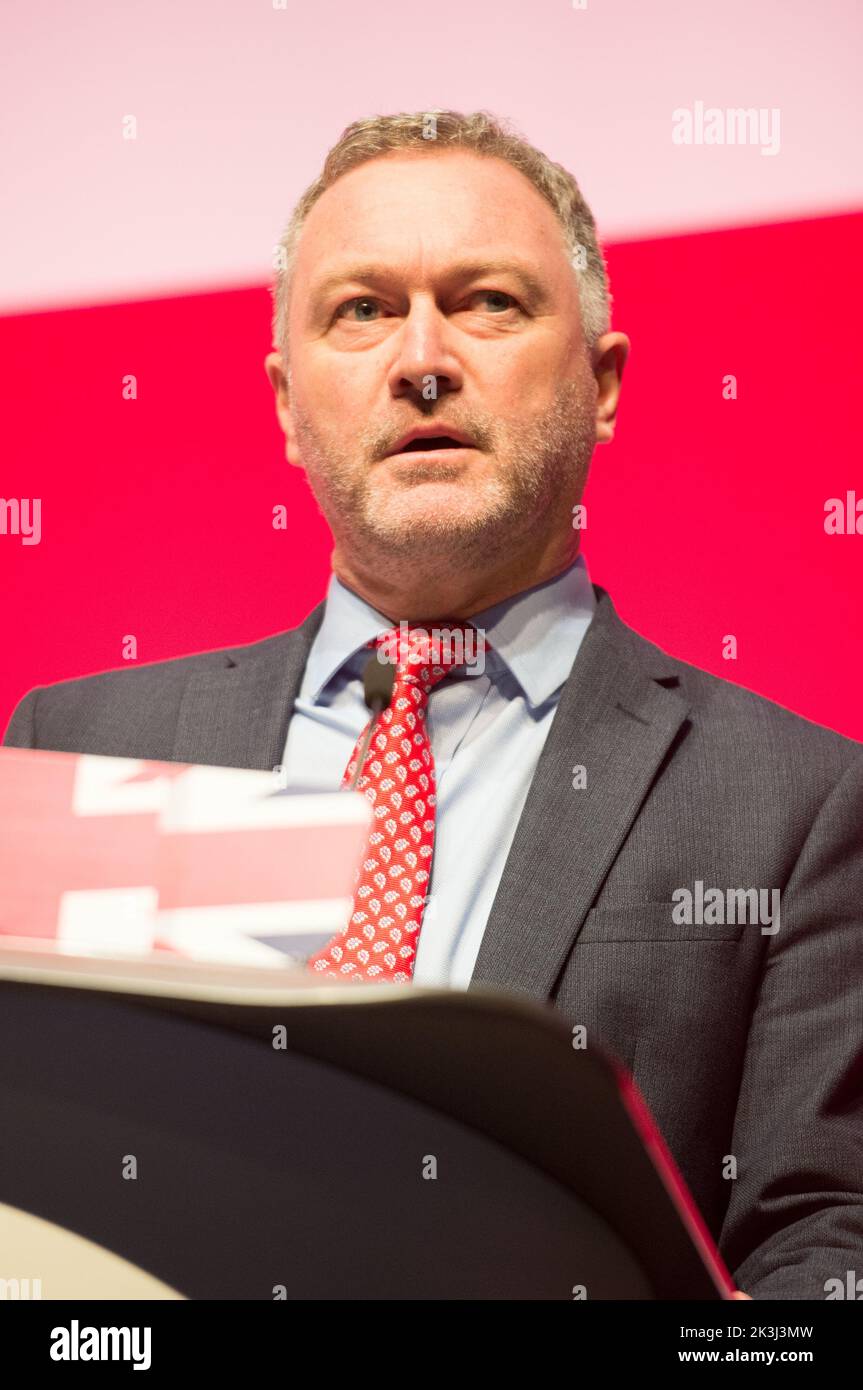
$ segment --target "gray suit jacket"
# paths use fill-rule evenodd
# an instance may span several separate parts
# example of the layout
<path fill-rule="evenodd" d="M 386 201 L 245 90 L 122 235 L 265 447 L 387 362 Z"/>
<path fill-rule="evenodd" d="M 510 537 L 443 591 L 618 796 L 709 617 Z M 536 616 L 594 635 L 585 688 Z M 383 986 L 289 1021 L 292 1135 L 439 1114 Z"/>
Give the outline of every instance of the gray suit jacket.
<path fill-rule="evenodd" d="M 598 608 L 565 685 L 491 910 L 471 985 L 497 984 L 553 1004 L 618 1056 L 633 1074 L 739 1286 L 757 1298 L 826 1298 L 826 1282 L 863 1269 L 863 747 L 667 655 L 621 623 L 607 594 L 597 588 Z M 304 664 L 324 610 L 321 603 L 298 628 L 255 643 L 33 689 L 17 706 L 4 740 L 8 745 L 261 769 L 279 765 Z M 781 921 L 776 934 L 764 934 L 759 924 L 675 924 L 672 894 L 698 881 L 707 887 L 781 889 Z M 586 767 L 587 787 L 574 790 L 572 769 Z"/>

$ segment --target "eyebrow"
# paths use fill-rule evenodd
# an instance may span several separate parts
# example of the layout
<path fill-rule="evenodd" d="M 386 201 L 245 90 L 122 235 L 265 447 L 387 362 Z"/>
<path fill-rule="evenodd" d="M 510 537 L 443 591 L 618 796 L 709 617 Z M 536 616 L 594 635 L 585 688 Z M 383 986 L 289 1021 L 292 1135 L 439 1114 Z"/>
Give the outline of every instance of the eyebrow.
<path fill-rule="evenodd" d="M 488 275 L 510 275 L 520 281 L 532 301 L 543 301 L 547 296 L 548 290 L 541 280 L 520 262 L 501 259 L 463 260 L 448 268 L 444 278 L 448 281 L 466 281 Z M 333 272 L 311 288 L 310 297 L 311 302 L 319 302 L 333 290 L 349 281 L 378 282 L 392 278 L 394 273 L 391 267 L 378 263 L 363 263 L 354 265 L 347 265 L 342 269 Z"/>

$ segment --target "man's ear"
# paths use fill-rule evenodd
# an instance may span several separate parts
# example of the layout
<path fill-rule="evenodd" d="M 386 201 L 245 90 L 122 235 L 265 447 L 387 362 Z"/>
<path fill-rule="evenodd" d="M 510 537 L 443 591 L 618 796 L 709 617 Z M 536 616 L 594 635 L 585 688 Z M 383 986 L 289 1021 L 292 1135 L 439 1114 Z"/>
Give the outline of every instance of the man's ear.
<path fill-rule="evenodd" d="M 275 403 L 277 419 L 285 437 L 285 455 L 288 463 L 300 466 L 296 434 L 294 428 L 289 369 L 286 370 L 281 354 L 275 350 L 266 355 L 264 366 L 275 395 Z"/>
<path fill-rule="evenodd" d="M 621 389 L 623 370 L 630 350 L 630 341 L 626 335 L 618 332 L 611 332 L 598 339 L 593 351 L 593 368 L 598 387 L 596 410 L 596 443 L 611 442 L 614 436 L 617 412 Z"/>

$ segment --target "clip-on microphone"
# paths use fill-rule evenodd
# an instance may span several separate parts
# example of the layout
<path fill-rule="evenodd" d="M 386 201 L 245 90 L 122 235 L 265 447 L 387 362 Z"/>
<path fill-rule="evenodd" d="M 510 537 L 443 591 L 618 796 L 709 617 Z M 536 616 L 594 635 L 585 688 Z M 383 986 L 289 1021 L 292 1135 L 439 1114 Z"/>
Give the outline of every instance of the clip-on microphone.
<path fill-rule="evenodd" d="M 380 661 L 377 651 L 370 656 L 363 673 L 364 696 L 366 704 L 374 716 L 370 721 L 358 756 L 354 774 L 348 789 L 354 790 L 367 756 L 368 749 L 378 716 L 390 703 L 395 682 L 396 668 L 392 661 Z"/>

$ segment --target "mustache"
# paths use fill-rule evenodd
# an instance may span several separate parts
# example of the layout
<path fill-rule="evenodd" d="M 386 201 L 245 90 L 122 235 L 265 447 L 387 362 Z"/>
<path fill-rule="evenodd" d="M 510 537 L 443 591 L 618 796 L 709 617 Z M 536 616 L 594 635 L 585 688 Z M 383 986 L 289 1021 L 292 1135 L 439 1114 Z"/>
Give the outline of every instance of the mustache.
<path fill-rule="evenodd" d="M 440 433 L 445 434 L 452 430 L 458 430 L 474 441 L 474 446 L 481 451 L 490 452 L 497 432 L 487 416 L 468 415 L 456 416 L 449 410 L 441 410 L 439 417 L 429 413 L 424 413 L 402 421 L 381 427 L 368 427 L 360 433 L 360 444 L 365 446 L 373 459 L 379 461 L 387 457 L 402 438 L 415 428 L 433 426 L 437 417 L 442 421 Z"/>

